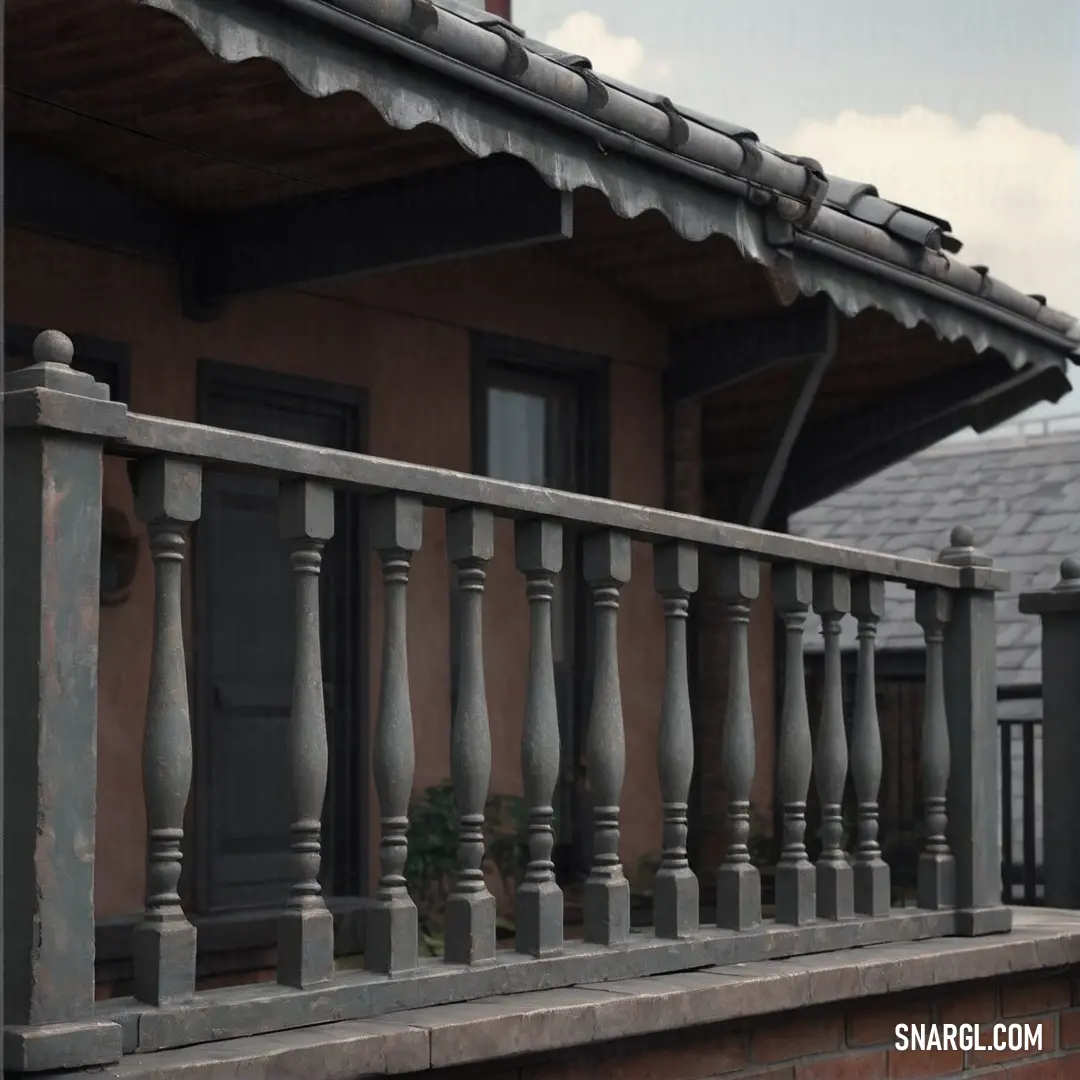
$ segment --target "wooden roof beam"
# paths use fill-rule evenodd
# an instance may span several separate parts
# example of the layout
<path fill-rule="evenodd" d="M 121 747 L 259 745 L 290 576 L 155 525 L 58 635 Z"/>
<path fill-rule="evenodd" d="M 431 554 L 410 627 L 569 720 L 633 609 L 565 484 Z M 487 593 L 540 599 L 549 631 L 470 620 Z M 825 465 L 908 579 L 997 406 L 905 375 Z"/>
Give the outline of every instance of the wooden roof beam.
<path fill-rule="evenodd" d="M 1027 368 L 1017 373 L 1003 361 L 986 358 L 889 396 L 882 402 L 866 409 L 815 423 L 804 430 L 792 453 L 792 461 L 777 501 L 789 515 L 855 484 L 893 464 L 923 450 L 971 425 L 977 431 L 988 430 L 1043 400 L 1057 401 L 1071 386 L 1060 367 Z"/>
<path fill-rule="evenodd" d="M 179 217 L 172 209 L 129 189 L 109 177 L 38 150 L 14 138 L 7 139 L 4 156 L 4 214 L 6 224 L 88 245 L 164 262 L 174 261 L 180 229 Z"/>
<path fill-rule="evenodd" d="M 573 195 L 550 188 L 528 163 L 502 154 L 461 164 L 432 170 L 345 191 L 328 191 L 274 205 L 197 221 L 186 236 L 181 265 L 187 314 L 194 318 L 212 318 L 229 297 L 348 275 L 459 258 L 569 238 L 573 227 Z"/>
<path fill-rule="evenodd" d="M 669 365 L 667 376 L 670 401 L 677 402 L 702 397 L 771 368 L 818 359 L 830 346 L 830 337 L 834 332 L 832 318 L 833 305 L 822 296 L 770 315 L 702 324 L 672 331 L 669 340 Z"/>
<path fill-rule="evenodd" d="M 230 296 L 289 287 L 364 271 L 372 272 L 413 264 L 462 258 L 504 249 L 570 238 L 573 227 L 573 195 L 550 188 L 528 163 L 502 154 L 341 191 L 324 191 L 268 206 L 224 214 L 182 214 L 104 175 L 10 139 L 5 159 L 5 216 L 7 223 L 80 243 L 179 265 L 184 315 L 197 320 L 216 318 Z"/>
<path fill-rule="evenodd" d="M 791 404 L 782 417 L 762 457 L 757 473 L 747 487 L 737 519 L 753 528 L 764 528 L 772 515 L 792 454 L 812 408 L 822 381 L 836 354 L 837 311 L 830 304 L 825 311 L 827 330 L 825 347 L 813 360 L 805 362 L 805 373 L 799 383 Z"/>

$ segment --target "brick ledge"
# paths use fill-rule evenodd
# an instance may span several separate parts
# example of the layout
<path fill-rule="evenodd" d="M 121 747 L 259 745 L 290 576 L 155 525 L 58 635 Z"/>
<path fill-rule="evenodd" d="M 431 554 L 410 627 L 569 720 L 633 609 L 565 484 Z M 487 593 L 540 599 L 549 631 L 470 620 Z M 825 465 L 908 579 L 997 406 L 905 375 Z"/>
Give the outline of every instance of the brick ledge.
<path fill-rule="evenodd" d="M 372 1021 L 349 1021 L 150 1054 L 131 1055 L 112 1067 L 59 1074 L 67 1078 L 92 1075 L 103 1080 L 206 1080 L 223 1075 L 251 1080 L 318 1077 L 322 1080 L 352 1080 L 356 1077 L 400 1074 L 557 1050 L 818 1005 L 1080 963 L 1080 912 L 1016 908 L 1012 933 L 995 937 L 939 939 L 908 944 L 872 946 L 798 958 L 712 967 L 695 971 L 490 998 L 480 1001 L 399 1012 Z"/>

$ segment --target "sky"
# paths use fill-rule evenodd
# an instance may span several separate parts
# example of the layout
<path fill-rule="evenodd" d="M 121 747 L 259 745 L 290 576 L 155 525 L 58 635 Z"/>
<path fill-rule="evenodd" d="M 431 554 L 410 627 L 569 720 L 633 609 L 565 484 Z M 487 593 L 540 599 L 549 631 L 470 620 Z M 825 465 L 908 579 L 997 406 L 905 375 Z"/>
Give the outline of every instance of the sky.
<path fill-rule="evenodd" d="M 667 95 L 675 102 L 748 127 L 777 150 L 816 157 L 830 173 L 876 184 L 882 196 L 948 219 L 964 246 L 961 257 L 1025 292 L 1045 294 L 1050 304 L 1080 317 L 1080 0 L 817 0 L 812 4 L 781 0 L 769 5 L 735 0 L 513 0 L 513 21 L 533 37 L 589 57 L 600 72 Z M 1080 389 L 1056 404 L 1036 407 L 1033 418 L 1080 415 Z M 1080 367 L 1073 367 L 1069 377 L 1080 387 Z"/>

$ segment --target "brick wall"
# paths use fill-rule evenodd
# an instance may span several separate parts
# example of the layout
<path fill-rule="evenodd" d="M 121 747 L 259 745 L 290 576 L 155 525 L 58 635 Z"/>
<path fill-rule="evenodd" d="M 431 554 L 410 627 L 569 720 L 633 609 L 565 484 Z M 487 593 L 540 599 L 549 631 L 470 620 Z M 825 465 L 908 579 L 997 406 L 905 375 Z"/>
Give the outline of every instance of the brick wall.
<path fill-rule="evenodd" d="M 576 1049 L 549 1056 L 416 1074 L 434 1080 L 655 1080 L 878 1080 L 957 1077 L 961 1080 L 1069 1080 L 1080 1075 L 1080 967 L 1063 973 L 1012 977 L 1002 980 L 958 984 L 935 991 L 898 994 L 730 1023 L 714 1025 Z M 981 1042 L 993 1044 L 993 1025 L 998 1022 L 1041 1023 L 1043 1030 L 1043 1052 L 943 1051 L 896 1051 L 893 1047 L 895 1026 L 900 1023 L 978 1023 L 986 1026 Z"/>

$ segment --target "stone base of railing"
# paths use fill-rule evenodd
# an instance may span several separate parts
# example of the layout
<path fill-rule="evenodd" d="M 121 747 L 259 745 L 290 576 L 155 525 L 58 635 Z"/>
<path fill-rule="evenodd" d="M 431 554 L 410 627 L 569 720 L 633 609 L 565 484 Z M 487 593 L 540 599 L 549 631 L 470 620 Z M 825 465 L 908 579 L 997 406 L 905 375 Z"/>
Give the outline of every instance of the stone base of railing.
<path fill-rule="evenodd" d="M 941 1075 L 1056 1079 L 1080 1074 L 1080 1049 L 1074 1028 L 1080 1000 L 1080 913 L 1023 908 L 1016 910 L 1016 931 L 978 941 L 936 940 L 848 950 L 811 957 L 712 967 L 668 976 L 589 983 L 521 995 L 502 994 L 474 1004 L 395 1012 L 377 1021 L 341 1022 L 279 1034 L 224 1040 L 203 1046 L 129 1055 L 119 1065 L 75 1074 L 86 1080 L 215 1080 L 223 1076 L 292 1078 L 396 1075 L 405 1080 L 504 1080 L 509 1075 L 529 1080 L 568 1075 L 713 1076 L 719 1071 L 733 1080 L 799 1075 L 830 1076 Z M 980 1025 L 980 1041 L 989 1045 L 996 1023 L 1027 1023 L 1041 1031 L 1040 1043 L 1018 1052 L 954 1048 L 897 1050 L 896 1024 L 900 1021 L 927 1029 L 927 1023 Z M 49 1080 L 73 1080 L 70 1073 Z"/>
<path fill-rule="evenodd" d="M 970 934 L 975 925 L 983 933 L 1009 930 L 1013 912 L 1005 907 L 974 913 L 954 910 L 895 909 L 887 916 L 830 922 L 818 921 L 794 928 L 766 920 L 759 928 L 738 932 L 706 927 L 681 940 L 656 939 L 651 930 L 633 934 L 629 942 L 615 949 L 569 941 L 558 955 L 538 958 L 501 950 L 494 960 L 471 967 L 427 959 L 413 971 L 389 977 L 365 971 L 342 971 L 330 982 L 305 990 L 262 984 L 202 991 L 188 1003 L 154 1008 L 123 998 L 100 1003 L 98 1017 L 118 1023 L 124 1028 L 124 1053 L 145 1052 L 332 1022 L 375 1018 L 394 1011 L 474 1000 L 497 994 L 519 993 L 596 982 L 673 973 L 708 966 L 787 958 L 871 945 L 899 943 Z"/>
<path fill-rule="evenodd" d="M 976 937 L 1008 932 L 1013 927 L 1013 910 L 1008 907 L 995 906 L 978 908 L 960 909 L 956 911 L 957 924 L 956 932 L 959 936 Z"/>
<path fill-rule="evenodd" d="M 93 1020 L 84 1022 L 50 1024 L 31 1026 L 8 1025 L 3 1028 L 3 1058 L 5 1073 L 34 1073 L 114 1063 L 121 1058 L 123 1050 L 123 1031 L 119 1023 L 103 1020 Z"/>

